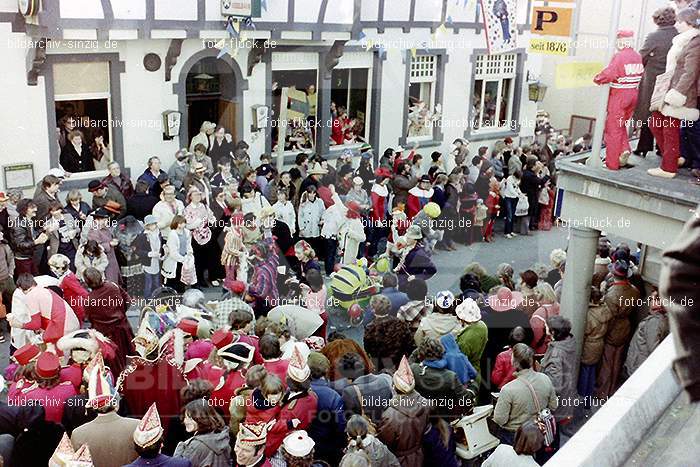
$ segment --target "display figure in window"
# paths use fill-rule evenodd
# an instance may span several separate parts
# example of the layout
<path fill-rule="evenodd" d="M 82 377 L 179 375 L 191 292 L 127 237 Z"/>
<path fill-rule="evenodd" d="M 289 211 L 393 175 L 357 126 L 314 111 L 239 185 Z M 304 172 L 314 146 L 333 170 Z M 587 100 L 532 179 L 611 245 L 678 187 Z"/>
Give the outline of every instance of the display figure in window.
<path fill-rule="evenodd" d="M 638 97 L 638 87 L 642 77 L 644 68 L 641 55 L 633 49 L 633 31 L 620 30 L 617 34 L 617 41 L 616 45 L 618 50 L 607 67 L 593 78 L 597 85 L 610 84 L 609 99 L 608 103 L 604 137 L 606 148 L 605 164 L 608 169 L 617 170 L 626 165 L 631 152 L 628 137 L 626 122 L 632 117 Z"/>
<path fill-rule="evenodd" d="M 505 0 L 496 0 L 494 4 L 493 11 L 494 16 L 499 19 L 502 28 L 503 38 L 504 43 L 511 41 L 510 27 L 509 14 Z"/>

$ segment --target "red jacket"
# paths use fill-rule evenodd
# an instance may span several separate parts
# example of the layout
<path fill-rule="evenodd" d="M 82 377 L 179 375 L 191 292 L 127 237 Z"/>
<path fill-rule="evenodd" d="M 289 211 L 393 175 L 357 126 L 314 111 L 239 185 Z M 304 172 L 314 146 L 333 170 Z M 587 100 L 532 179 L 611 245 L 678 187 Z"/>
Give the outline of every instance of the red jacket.
<path fill-rule="evenodd" d="M 286 379 L 287 369 L 289 364 L 289 360 L 285 360 L 281 359 L 274 359 L 262 362 L 262 364 L 269 373 L 277 375 L 281 380 L 284 386 L 286 387 Z"/>
<path fill-rule="evenodd" d="M 490 191 L 488 196 L 485 202 L 486 207 L 487 205 L 489 216 L 494 216 L 492 215 L 498 216 L 500 212 L 500 194 Z"/>
<path fill-rule="evenodd" d="M 260 423 L 266 423 L 274 420 L 278 420 L 282 406 L 280 404 L 270 407 L 262 407 L 261 403 L 263 398 L 260 388 L 253 390 L 246 401 L 246 414 L 245 423 L 251 424 Z"/>
<path fill-rule="evenodd" d="M 496 358 L 495 365 L 491 374 L 491 382 L 500 389 L 509 382 L 515 379 L 511 358 L 512 358 L 512 349 L 508 349 L 499 353 Z"/>
<path fill-rule="evenodd" d="M 387 204 L 388 196 L 382 196 L 377 193 L 373 190 L 371 193 L 371 200 L 372 208 L 370 216 L 371 220 L 376 221 L 385 221 L 387 217 Z"/>
<path fill-rule="evenodd" d="M 85 302 L 89 294 L 80 282 L 75 273 L 69 271 L 61 280 L 59 284 L 63 292 L 63 298 L 68 303 L 75 313 L 80 323 L 84 321 L 85 316 L 84 307 Z"/>
<path fill-rule="evenodd" d="M 238 389 L 245 385 L 245 376 L 241 372 L 236 370 L 237 371 L 232 371 L 225 376 L 225 380 L 223 386 L 213 391 L 210 399 L 215 406 L 216 407 L 220 407 L 223 411 L 226 417 L 228 418 L 231 399 L 235 396 Z"/>
<path fill-rule="evenodd" d="M 37 401 L 45 408 L 45 420 L 49 422 L 61 423 L 65 401 L 71 397 L 77 395 L 76 390 L 72 383 L 68 381 L 62 382 L 51 388 L 40 388 L 37 384 L 24 380 L 22 380 L 15 385 L 15 392 L 8 399 L 8 405 L 26 406 L 31 404 L 31 401 Z"/>
<path fill-rule="evenodd" d="M 265 453 L 266 456 L 270 457 L 278 450 L 285 436 L 292 430 L 307 430 L 316 415 L 317 407 L 317 396 L 312 390 L 307 393 L 302 393 L 289 397 L 289 392 L 285 397 L 286 401 L 283 405 L 276 423 L 268 432 Z M 295 428 L 291 428 L 291 420 L 298 419 L 301 423 Z"/>
<path fill-rule="evenodd" d="M 434 192 L 432 188 L 427 191 L 423 190 L 416 186 L 410 189 L 408 194 L 406 210 L 407 218 L 410 220 L 416 216 L 431 199 Z"/>
<path fill-rule="evenodd" d="M 624 48 L 614 55 L 609 65 L 602 71 L 594 77 L 595 84 L 605 84 L 610 83 L 611 89 L 637 89 L 641 80 L 644 70 L 642 58 L 640 54 L 631 48 Z"/>

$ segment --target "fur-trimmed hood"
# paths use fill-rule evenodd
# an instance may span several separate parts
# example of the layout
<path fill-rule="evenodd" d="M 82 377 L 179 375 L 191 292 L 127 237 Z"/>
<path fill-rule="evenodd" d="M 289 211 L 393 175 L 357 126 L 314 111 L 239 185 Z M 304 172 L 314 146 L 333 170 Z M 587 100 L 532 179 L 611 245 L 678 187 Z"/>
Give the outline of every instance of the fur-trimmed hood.
<path fill-rule="evenodd" d="M 678 118 L 682 120 L 697 121 L 700 117 L 700 111 L 697 107 L 698 90 L 697 77 L 691 74 L 698 68 L 700 59 L 700 30 L 693 28 L 674 37 L 672 41 L 673 44 L 667 56 L 666 73 L 673 73 L 670 88 L 664 99 L 665 103 L 660 112 L 665 116 Z"/>

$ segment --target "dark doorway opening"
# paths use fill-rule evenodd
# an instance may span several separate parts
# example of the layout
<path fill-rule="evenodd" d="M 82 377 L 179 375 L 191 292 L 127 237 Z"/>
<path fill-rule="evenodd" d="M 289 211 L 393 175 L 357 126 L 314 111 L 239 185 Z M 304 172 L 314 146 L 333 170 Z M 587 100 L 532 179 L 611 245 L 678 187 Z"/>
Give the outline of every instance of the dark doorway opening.
<path fill-rule="evenodd" d="M 236 120 L 238 102 L 236 98 L 236 79 L 233 71 L 224 60 L 213 57 L 206 57 L 195 64 L 187 75 L 186 84 L 186 100 L 188 116 L 188 141 L 198 133 L 203 122 L 209 121 L 225 128 L 227 133 L 231 134 L 234 142 L 238 140 L 241 135 L 237 135 Z"/>

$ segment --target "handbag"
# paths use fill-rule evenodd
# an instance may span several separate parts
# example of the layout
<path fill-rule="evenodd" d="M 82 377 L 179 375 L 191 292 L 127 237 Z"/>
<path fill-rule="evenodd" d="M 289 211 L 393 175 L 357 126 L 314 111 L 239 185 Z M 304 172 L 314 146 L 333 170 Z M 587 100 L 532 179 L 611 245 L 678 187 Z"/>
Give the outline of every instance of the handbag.
<path fill-rule="evenodd" d="M 661 111 L 664 105 L 664 99 L 670 88 L 673 72 L 665 72 L 657 76 L 652 96 L 651 98 L 649 110 L 653 112 L 656 111 Z"/>
<path fill-rule="evenodd" d="M 534 389 L 530 383 L 523 378 L 519 378 L 528 388 L 534 400 L 537 414 L 534 418 L 534 421 L 538 426 L 544 437 L 544 446 L 551 446 L 554 441 L 556 433 L 556 421 L 554 416 L 551 411 L 547 408 L 542 409 Z"/>
<path fill-rule="evenodd" d="M 529 207 L 529 202 L 526 195 L 522 194 L 524 195 L 519 196 L 518 201 L 516 207 L 515 214 L 517 217 L 524 216 L 528 215 Z"/>
<path fill-rule="evenodd" d="M 550 200 L 549 197 L 549 192 L 547 188 L 546 187 L 541 189 L 539 195 L 538 199 L 538 203 L 541 204 L 548 205 Z"/>

